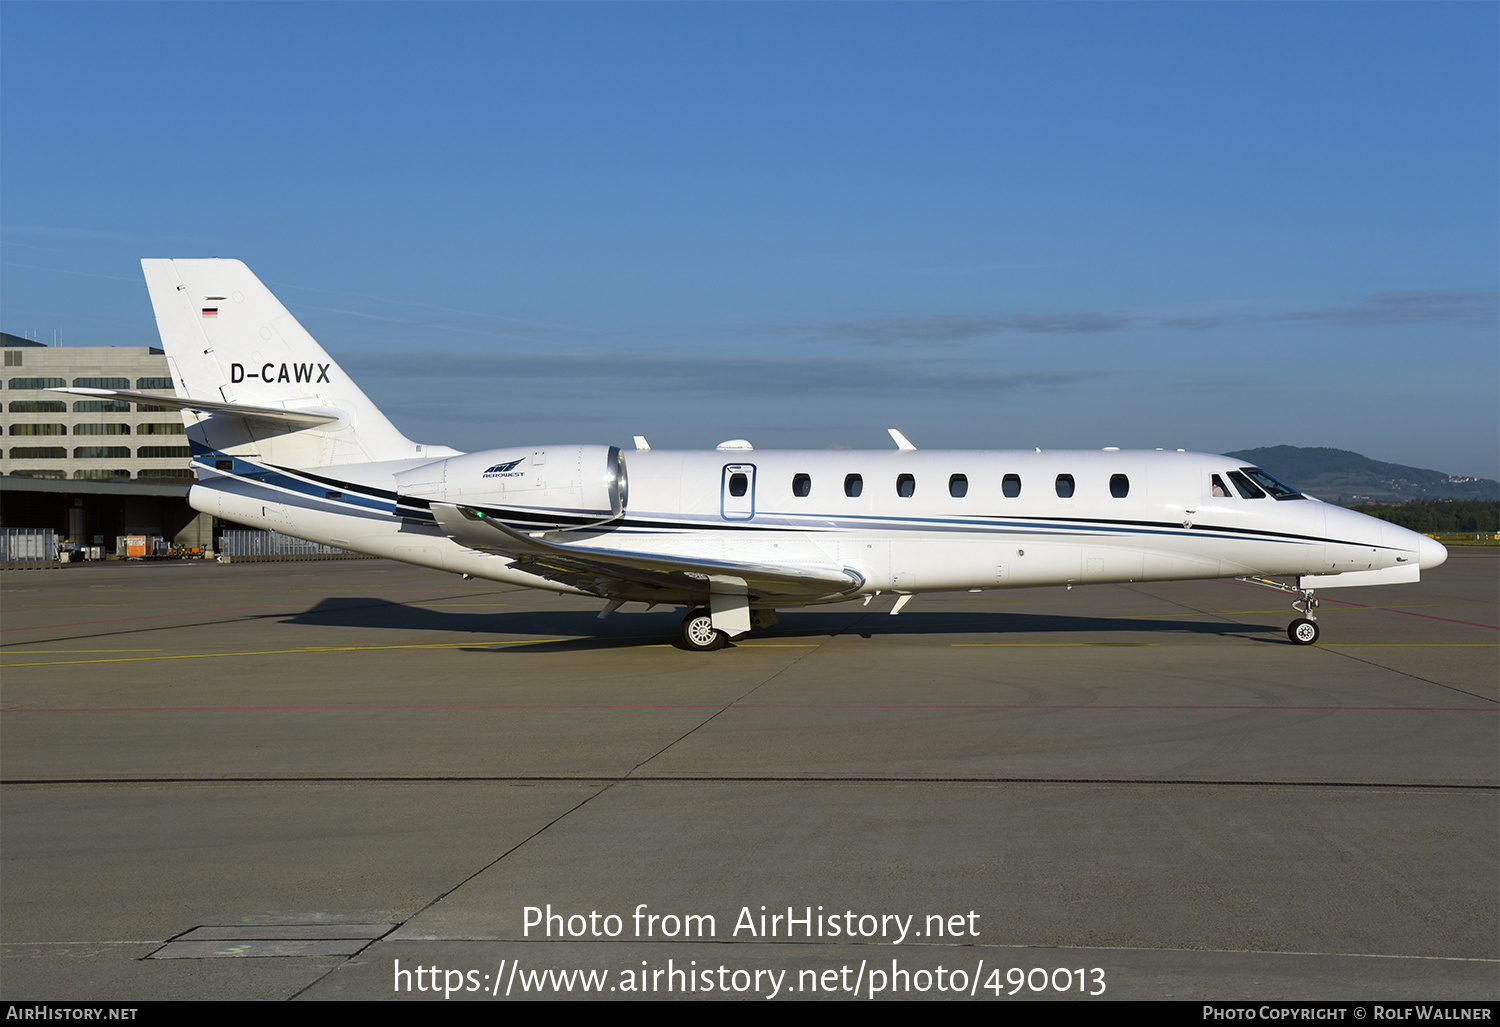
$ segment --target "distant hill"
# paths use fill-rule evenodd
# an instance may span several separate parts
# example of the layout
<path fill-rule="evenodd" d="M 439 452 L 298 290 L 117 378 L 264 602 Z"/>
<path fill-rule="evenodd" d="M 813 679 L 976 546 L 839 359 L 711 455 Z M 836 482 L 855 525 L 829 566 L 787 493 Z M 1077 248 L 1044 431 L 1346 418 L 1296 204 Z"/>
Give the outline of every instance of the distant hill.
<path fill-rule="evenodd" d="M 1356 453 L 1332 448 L 1276 446 L 1238 451 L 1226 454 L 1260 467 L 1304 492 L 1326 501 L 1350 504 L 1368 502 L 1400 503 L 1416 500 L 1449 499 L 1500 500 L 1500 482 L 1490 479 L 1451 476 L 1442 472 L 1373 460 Z"/>

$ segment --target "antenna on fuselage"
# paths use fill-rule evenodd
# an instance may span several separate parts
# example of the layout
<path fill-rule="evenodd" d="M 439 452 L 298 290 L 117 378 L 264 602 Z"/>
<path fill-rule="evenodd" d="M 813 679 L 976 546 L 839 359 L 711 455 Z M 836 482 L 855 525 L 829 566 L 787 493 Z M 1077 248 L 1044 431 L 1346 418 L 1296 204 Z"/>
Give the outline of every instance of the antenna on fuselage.
<path fill-rule="evenodd" d="M 916 447 L 896 428 L 888 428 L 888 432 L 897 445 L 899 451 L 915 451 Z"/>

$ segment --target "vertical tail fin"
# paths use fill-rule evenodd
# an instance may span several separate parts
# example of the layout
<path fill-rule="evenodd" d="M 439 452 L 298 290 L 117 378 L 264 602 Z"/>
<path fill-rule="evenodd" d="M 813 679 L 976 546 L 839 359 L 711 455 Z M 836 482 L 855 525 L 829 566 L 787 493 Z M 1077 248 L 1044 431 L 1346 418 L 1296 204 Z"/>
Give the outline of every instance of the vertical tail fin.
<path fill-rule="evenodd" d="M 220 409 L 185 415 L 188 434 L 196 450 L 260 458 L 283 466 L 302 468 L 435 456 L 437 448 L 418 446 L 401 434 L 253 273 L 241 261 L 222 259 L 146 259 L 141 262 L 178 397 L 250 406 L 337 413 L 337 422 L 306 429 L 238 415 Z"/>

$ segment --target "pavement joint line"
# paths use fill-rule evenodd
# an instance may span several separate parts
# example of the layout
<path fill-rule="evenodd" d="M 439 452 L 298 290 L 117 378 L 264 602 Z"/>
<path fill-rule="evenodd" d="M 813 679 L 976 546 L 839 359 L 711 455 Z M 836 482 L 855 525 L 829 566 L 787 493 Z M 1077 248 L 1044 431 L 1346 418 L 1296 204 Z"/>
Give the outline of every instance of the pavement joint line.
<path fill-rule="evenodd" d="M 722 706 L 715 712 L 662 747 L 655 753 L 638 763 L 630 772 L 633 773 L 710 723 L 724 712 L 739 705 L 749 696 L 799 664 L 809 653 L 799 653 L 791 662 L 774 670 L 771 674 L 749 688 L 739 696 Z M 820 645 L 813 645 L 808 648 L 818 648 Z"/>
<path fill-rule="evenodd" d="M 925 939 L 909 939 L 901 944 L 903 948 L 1069 952 L 1154 953 L 1218 956 L 1226 955 L 1301 958 L 1376 959 L 1456 963 L 1500 964 L 1498 958 L 1396 953 L 1375 953 L 1265 949 L 1186 948 L 1171 946 L 1148 946 L 1056 944 L 1052 942 L 1012 943 L 968 941 L 959 947 Z M 703 938 L 658 938 L 651 941 L 657 944 L 688 947 L 745 945 L 814 947 L 828 945 L 889 949 L 890 945 L 871 940 L 776 938 L 752 942 Z M 559 939 L 488 936 L 481 938 L 459 935 L 433 934 L 422 936 L 380 940 L 398 944 L 419 944 L 482 941 L 495 944 L 556 945 Z M 588 938 L 566 939 L 565 944 L 586 945 L 640 945 L 640 941 L 633 938 Z M 1429 1002 L 1433 1005 L 1470 1005 L 1474 1002 Z M 1408 1000 L 1391 1000 L 1399 1004 Z"/>
<path fill-rule="evenodd" d="M 1454 963 L 1500 964 L 1498 958 L 1395 953 L 1377 953 L 1267 949 L 1184 948 L 1167 946 L 1141 946 L 1059 945 L 1052 943 L 1002 943 L 981 941 L 967 943 L 963 948 L 1017 951 L 1046 950 L 1051 951 L 1139 953 L 1161 953 L 1172 952 L 1189 955 L 1251 955 L 1296 958 L 1342 958 Z M 502 944 L 555 945 L 559 939 L 489 937 L 477 938 L 467 935 L 427 935 L 395 939 L 376 939 L 401 944 L 419 944 L 482 941 Z M 0 948 L 14 948 L 113 945 L 127 946 L 164 944 L 164 939 L 128 940 L 92 940 L 40 941 L 0 941 Z M 700 946 L 706 944 L 724 944 L 745 945 L 744 941 L 695 939 L 653 939 L 656 943 Z M 569 939 L 572 944 L 640 944 L 635 938 Z M 950 948 L 924 939 L 903 943 L 912 947 Z M 763 944 L 810 944 L 802 939 L 777 939 Z M 811 944 L 828 944 L 823 940 L 814 940 Z M 835 944 L 852 944 L 846 940 Z"/>
<path fill-rule="evenodd" d="M 220 786 L 227 785 L 368 784 L 532 784 L 543 783 L 601 785 L 600 789 L 583 802 L 591 801 L 618 784 L 903 784 L 1108 786 L 1297 788 L 1302 789 L 1363 789 L 1480 792 L 1500 792 L 1500 782 L 1467 781 L 1370 781 L 1162 778 L 1053 778 L 993 776 L 983 777 L 864 776 L 792 775 L 774 776 L 745 775 L 405 775 L 238 776 L 203 778 L 131 778 L 19 779 L 0 782 L 3 787 L 158 785 Z M 524 841 L 506 851 L 514 852 Z"/>
<path fill-rule="evenodd" d="M 438 894 L 407 917 L 395 923 L 385 937 L 400 930 L 407 924 L 493 867 L 543 833 L 609 789 L 612 785 L 606 782 L 594 792 L 540 827 L 535 831 L 464 877 L 451 887 Z M 332 967 L 289 996 L 288 1000 L 295 999 L 320 983 L 340 967 L 347 964 L 355 956 L 347 956 L 342 963 Z"/>
<path fill-rule="evenodd" d="M 1329 654 L 1373 668 L 1421 682 L 1451 692 L 1484 701 L 1489 697 L 1453 685 L 1442 683 L 1412 672 L 1395 667 L 1384 665 L 1341 649 L 1359 647 L 1355 645 L 1333 645 L 1325 649 Z M 1375 643 L 1366 647 L 1380 647 Z M 1443 620 L 1445 618 L 1432 618 Z"/>
<path fill-rule="evenodd" d="M 603 779 L 598 789 L 499 855 L 493 860 L 478 869 L 447 891 L 437 896 L 393 928 L 393 933 L 443 900 L 446 896 L 455 892 L 539 836 L 595 799 L 609 791 L 620 781 Z M 721 707 L 699 724 L 691 728 L 677 739 L 669 742 L 657 752 L 632 768 L 632 773 L 702 727 L 710 722 L 728 707 Z M 294 993 L 290 998 L 296 998 L 321 982 L 337 968 L 330 968 L 327 972 Z M 750 694 L 789 669 L 782 667 L 747 691 L 745 695 Z M 793 666 L 803 658 L 803 654 L 793 661 Z"/>

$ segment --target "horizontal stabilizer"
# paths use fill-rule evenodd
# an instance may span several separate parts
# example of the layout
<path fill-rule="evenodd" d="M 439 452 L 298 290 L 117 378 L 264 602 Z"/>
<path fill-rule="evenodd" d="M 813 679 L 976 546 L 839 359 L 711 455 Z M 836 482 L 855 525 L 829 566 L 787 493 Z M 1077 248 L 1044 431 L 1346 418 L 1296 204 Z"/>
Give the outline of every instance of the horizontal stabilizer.
<path fill-rule="evenodd" d="M 552 543 L 516 531 L 476 509 L 432 502 L 431 511 L 445 533 L 456 542 L 469 548 L 506 555 L 540 576 L 556 579 L 596 577 L 682 591 L 709 593 L 730 587 L 760 595 L 819 597 L 853 593 L 865 583 L 862 577 L 852 570 L 832 567 L 814 568 L 764 565 Z"/>
<path fill-rule="evenodd" d="M 101 398 L 111 398 L 199 412 L 227 414 L 252 420 L 306 428 L 329 424 L 341 420 L 339 412 L 326 409 L 290 409 L 258 406 L 221 401 L 189 399 L 144 392 L 73 387 L 69 388 L 53 388 L 46 391 Z"/>

